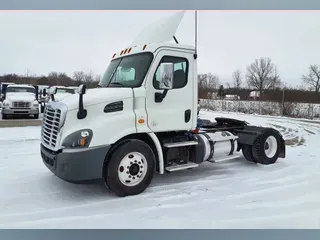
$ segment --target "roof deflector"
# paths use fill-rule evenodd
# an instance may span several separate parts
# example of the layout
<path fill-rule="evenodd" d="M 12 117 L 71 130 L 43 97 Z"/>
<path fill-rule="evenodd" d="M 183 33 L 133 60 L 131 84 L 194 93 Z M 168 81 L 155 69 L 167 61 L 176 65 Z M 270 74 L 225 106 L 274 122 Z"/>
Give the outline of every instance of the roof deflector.
<path fill-rule="evenodd" d="M 176 33 L 178 27 L 181 22 L 183 17 L 185 13 L 185 11 L 181 11 L 169 17 L 163 19 L 155 23 L 149 25 L 143 29 L 142 30 L 131 44 L 131 46 L 152 43 L 158 43 L 171 41 Z"/>

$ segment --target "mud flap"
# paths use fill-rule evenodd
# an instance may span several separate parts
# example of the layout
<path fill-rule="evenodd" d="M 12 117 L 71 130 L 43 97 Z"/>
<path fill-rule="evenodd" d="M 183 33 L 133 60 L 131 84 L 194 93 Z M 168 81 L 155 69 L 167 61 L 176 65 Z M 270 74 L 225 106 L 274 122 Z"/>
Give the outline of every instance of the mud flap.
<path fill-rule="evenodd" d="M 279 158 L 285 158 L 286 156 L 286 147 L 285 142 L 282 136 L 281 135 L 280 133 L 281 138 L 280 147 L 279 145 L 280 149 Z"/>

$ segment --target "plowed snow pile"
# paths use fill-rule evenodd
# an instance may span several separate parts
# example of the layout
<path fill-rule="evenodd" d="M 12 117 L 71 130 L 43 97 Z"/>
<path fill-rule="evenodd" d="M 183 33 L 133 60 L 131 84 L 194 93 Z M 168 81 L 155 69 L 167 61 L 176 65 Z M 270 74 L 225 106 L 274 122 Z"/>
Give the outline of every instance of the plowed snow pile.
<path fill-rule="evenodd" d="M 287 157 L 270 166 L 257 165 L 248 162 L 243 158 L 213 164 L 206 163 L 195 169 L 182 171 L 155 177 L 150 187 L 141 195 L 123 198 L 119 198 L 110 194 L 103 184 L 75 185 L 63 181 L 54 176 L 42 163 L 39 152 L 40 136 L 40 127 L 8 128 L 0 128 L 0 191 L 0 228 L 7 228 L 320 228 L 320 124 L 284 118 L 254 116 L 234 113 L 213 113 L 201 111 L 202 116 L 209 119 L 219 116 L 224 116 L 242 119 L 256 125 L 271 126 L 281 131 L 287 143 Z"/>

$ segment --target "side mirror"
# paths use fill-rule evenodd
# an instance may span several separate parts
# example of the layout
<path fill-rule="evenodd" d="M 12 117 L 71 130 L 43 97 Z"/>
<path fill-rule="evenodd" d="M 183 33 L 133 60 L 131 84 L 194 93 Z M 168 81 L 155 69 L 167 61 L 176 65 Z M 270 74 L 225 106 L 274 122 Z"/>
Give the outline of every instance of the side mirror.
<path fill-rule="evenodd" d="M 81 84 L 76 91 L 79 95 L 79 110 L 77 114 L 77 118 L 80 119 L 84 119 L 87 115 L 87 111 L 88 110 L 84 109 L 83 96 L 86 92 L 87 87 L 86 86 L 85 84 Z"/>
<path fill-rule="evenodd" d="M 76 90 L 77 93 L 81 95 L 85 94 L 87 89 L 86 85 L 85 84 L 81 84 Z"/>
<path fill-rule="evenodd" d="M 57 93 L 57 87 L 50 87 L 48 90 L 48 94 L 51 95 L 53 95 Z"/>
<path fill-rule="evenodd" d="M 160 68 L 160 77 L 159 88 L 165 90 L 169 90 L 173 88 L 173 84 L 174 78 L 173 80 L 174 71 L 174 67 L 173 63 L 161 63 Z"/>

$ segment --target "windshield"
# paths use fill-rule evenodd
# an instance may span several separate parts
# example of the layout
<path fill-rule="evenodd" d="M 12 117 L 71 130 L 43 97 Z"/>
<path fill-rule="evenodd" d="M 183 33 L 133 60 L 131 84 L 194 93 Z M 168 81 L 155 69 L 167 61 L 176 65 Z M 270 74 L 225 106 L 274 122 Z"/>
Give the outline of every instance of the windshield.
<path fill-rule="evenodd" d="M 9 87 L 6 89 L 6 93 L 17 93 L 21 92 L 26 93 L 34 93 L 35 95 L 36 91 L 35 88 L 25 87 Z"/>
<path fill-rule="evenodd" d="M 133 88 L 141 86 L 146 74 L 153 59 L 153 53 L 140 53 L 142 54 L 137 54 L 117 59 L 111 61 L 104 75 L 99 84 L 100 87 L 128 87 Z"/>
<path fill-rule="evenodd" d="M 76 92 L 74 91 L 76 90 L 72 89 L 58 88 L 57 91 L 57 93 L 68 93 L 73 94 Z"/>

